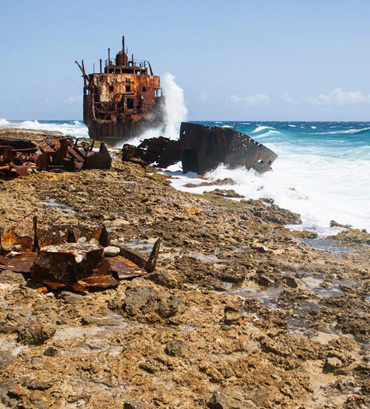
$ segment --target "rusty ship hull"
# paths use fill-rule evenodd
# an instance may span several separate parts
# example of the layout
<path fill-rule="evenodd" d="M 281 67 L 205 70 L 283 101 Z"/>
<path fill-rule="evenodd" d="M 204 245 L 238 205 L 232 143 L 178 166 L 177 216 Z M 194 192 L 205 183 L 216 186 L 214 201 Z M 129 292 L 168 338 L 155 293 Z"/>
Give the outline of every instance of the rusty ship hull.
<path fill-rule="evenodd" d="M 100 72 L 87 75 L 85 70 L 84 63 L 80 64 L 76 61 L 81 71 L 84 80 L 83 111 L 84 122 L 88 128 L 90 137 L 97 140 L 103 140 L 109 142 L 118 142 L 127 140 L 142 133 L 146 129 L 150 127 L 157 127 L 164 123 L 165 118 L 164 109 L 165 98 L 160 83 L 160 77 L 154 75 L 149 61 L 135 60 L 133 54 L 130 60 L 122 37 L 122 50 L 118 52 L 115 58 L 111 59 L 109 48 L 108 55 L 103 68 L 102 60 L 100 60 Z"/>

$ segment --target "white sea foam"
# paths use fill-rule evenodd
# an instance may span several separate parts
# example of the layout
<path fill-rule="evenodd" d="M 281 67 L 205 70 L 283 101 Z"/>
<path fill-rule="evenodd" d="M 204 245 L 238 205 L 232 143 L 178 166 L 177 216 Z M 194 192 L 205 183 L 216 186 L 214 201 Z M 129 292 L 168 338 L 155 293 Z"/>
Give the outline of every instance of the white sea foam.
<path fill-rule="evenodd" d="M 13 121 L 9 122 L 5 120 L 7 122 L 2 126 L 6 126 L 12 128 L 18 128 L 35 130 L 54 131 L 58 131 L 65 135 L 69 135 L 78 138 L 88 138 L 88 131 L 86 126 L 82 122 L 78 121 L 62 122 L 64 121 L 45 122 L 34 120 L 17 121 Z M 0 127 L 2 124 L 0 121 Z"/>
<path fill-rule="evenodd" d="M 296 126 L 297 125 L 290 124 L 287 126 L 295 128 Z"/>
<path fill-rule="evenodd" d="M 254 171 L 247 171 L 243 168 L 229 169 L 223 165 L 206 175 L 210 180 L 232 178 L 238 185 L 219 187 L 223 188 L 231 188 L 248 198 L 256 199 L 266 197 L 273 198 L 277 205 L 300 214 L 304 224 L 298 228 L 314 229 L 321 235 L 335 234 L 336 230 L 329 227 L 332 219 L 340 223 L 349 224 L 357 228 L 366 228 L 370 232 L 370 191 L 368 187 L 368 176 L 370 172 L 370 161 L 362 159 L 354 160 L 353 157 L 347 159 L 326 156 L 315 151 L 292 149 L 293 145 L 284 143 L 268 146 L 280 155 L 273 165 L 273 171 L 261 175 Z M 197 183 L 199 179 L 194 179 L 194 175 L 181 175 L 177 171 L 173 184 L 177 189 L 201 193 L 214 189 L 215 186 L 191 188 L 184 187 L 191 177 L 191 183 Z"/>
<path fill-rule="evenodd" d="M 4 118 L 0 118 L 0 127 L 5 127 L 9 125 L 9 122 Z"/>

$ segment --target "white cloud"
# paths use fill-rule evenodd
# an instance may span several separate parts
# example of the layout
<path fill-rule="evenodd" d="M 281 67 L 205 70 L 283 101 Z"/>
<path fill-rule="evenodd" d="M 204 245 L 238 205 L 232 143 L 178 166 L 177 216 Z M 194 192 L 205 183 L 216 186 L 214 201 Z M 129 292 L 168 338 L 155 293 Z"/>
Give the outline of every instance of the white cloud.
<path fill-rule="evenodd" d="M 268 95 L 260 93 L 258 93 L 254 95 L 249 95 L 245 96 L 233 95 L 230 97 L 230 101 L 235 104 L 241 105 L 258 106 L 264 105 L 268 105 L 271 103 L 271 99 Z"/>
<path fill-rule="evenodd" d="M 212 93 L 208 92 L 203 92 L 197 97 L 197 101 L 201 103 L 204 103 L 209 101 L 211 96 L 212 96 Z"/>
<path fill-rule="evenodd" d="M 317 97 L 311 96 L 305 96 L 302 98 L 304 102 L 310 105 L 324 106 L 335 105 L 353 105 L 357 104 L 370 103 L 370 95 L 365 95 L 359 91 L 344 91 L 339 88 L 337 88 L 328 94 L 321 94 Z"/>
<path fill-rule="evenodd" d="M 63 99 L 63 102 L 67 104 L 70 104 L 81 103 L 83 98 L 80 94 L 79 96 L 71 96 Z"/>
<path fill-rule="evenodd" d="M 292 97 L 290 97 L 288 93 L 285 93 L 281 95 L 281 100 L 286 103 L 290 105 L 294 105 L 295 101 Z"/>

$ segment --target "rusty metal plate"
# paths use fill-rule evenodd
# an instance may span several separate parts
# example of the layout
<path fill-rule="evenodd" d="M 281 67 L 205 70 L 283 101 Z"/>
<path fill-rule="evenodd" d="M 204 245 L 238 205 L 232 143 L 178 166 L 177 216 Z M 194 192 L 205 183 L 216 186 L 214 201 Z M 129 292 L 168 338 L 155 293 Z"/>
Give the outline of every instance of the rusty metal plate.
<path fill-rule="evenodd" d="M 10 270 L 17 273 L 30 273 L 31 267 L 36 258 L 37 253 L 31 252 L 24 252 L 17 256 L 11 258 L 2 256 L 0 256 L 0 270 Z"/>
<path fill-rule="evenodd" d="M 124 257 L 120 256 L 117 256 L 112 258 L 106 258 L 109 264 L 112 272 L 116 274 L 120 280 L 124 279 L 128 279 L 148 274 L 143 268 L 141 268 L 136 264 Z"/>

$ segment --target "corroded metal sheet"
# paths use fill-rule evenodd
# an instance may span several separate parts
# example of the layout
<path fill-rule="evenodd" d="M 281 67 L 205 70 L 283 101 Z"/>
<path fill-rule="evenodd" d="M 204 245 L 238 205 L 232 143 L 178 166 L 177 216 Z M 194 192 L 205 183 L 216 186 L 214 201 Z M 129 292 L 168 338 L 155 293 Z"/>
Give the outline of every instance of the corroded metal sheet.
<path fill-rule="evenodd" d="M 31 252 L 23 252 L 18 255 L 11 257 L 0 256 L 0 270 L 10 270 L 17 273 L 30 273 L 31 267 L 36 259 L 37 253 Z"/>
<path fill-rule="evenodd" d="M 221 162 L 231 167 L 245 166 L 248 170 L 252 168 L 260 173 L 270 170 L 272 164 L 278 156 L 275 153 L 266 147 L 246 135 L 231 128 L 211 127 L 197 124 L 182 122 L 180 130 L 181 153 L 183 172 L 195 172 L 199 174 L 215 169 Z"/>
<path fill-rule="evenodd" d="M 106 258 L 110 266 L 112 273 L 116 274 L 120 280 L 125 279 L 129 279 L 148 274 L 144 269 L 139 267 L 138 265 L 124 257 L 120 256 L 110 258 Z"/>

